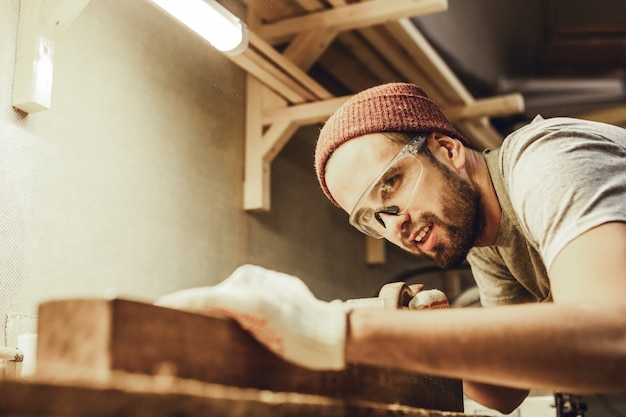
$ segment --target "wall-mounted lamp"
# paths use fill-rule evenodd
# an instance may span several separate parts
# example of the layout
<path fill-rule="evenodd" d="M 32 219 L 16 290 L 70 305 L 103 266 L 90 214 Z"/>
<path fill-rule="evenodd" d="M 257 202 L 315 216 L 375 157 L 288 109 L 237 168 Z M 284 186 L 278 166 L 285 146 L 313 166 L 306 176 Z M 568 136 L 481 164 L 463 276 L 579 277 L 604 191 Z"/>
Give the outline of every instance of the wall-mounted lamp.
<path fill-rule="evenodd" d="M 246 25 L 238 18 L 215 0 L 151 0 L 156 4 L 208 41 L 215 48 L 229 55 L 236 55 L 242 53 L 248 46 L 248 33 Z"/>
<path fill-rule="evenodd" d="M 18 25 L 18 39 L 16 55 L 12 104 L 16 108 L 28 113 L 33 113 L 49 109 L 51 104 L 53 73 L 53 61 L 55 42 L 88 4 L 89 0 L 21 0 L 20 5 L 20 11 Z"/>

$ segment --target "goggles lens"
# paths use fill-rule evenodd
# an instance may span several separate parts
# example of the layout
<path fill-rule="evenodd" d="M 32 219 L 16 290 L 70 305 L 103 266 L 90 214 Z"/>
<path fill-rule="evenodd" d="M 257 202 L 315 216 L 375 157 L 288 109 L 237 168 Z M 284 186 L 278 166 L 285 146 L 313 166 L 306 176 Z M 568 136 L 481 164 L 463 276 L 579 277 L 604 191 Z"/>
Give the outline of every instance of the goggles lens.
<path fill-rule="evenodd" d="M 377 238 L 382 238 L 391 232 L 389 225 L 389 216 L 396 216 L 402 214 L 408 209 L 421 178 L 423 171 L 423 167 L 420 161 L 414 156 L 424 143 L 426 136 L 417 136 L 399 152 L 376 178 L 361 197 L 353 209 L 349 219 L 350 224 L 367 235 Z"/>

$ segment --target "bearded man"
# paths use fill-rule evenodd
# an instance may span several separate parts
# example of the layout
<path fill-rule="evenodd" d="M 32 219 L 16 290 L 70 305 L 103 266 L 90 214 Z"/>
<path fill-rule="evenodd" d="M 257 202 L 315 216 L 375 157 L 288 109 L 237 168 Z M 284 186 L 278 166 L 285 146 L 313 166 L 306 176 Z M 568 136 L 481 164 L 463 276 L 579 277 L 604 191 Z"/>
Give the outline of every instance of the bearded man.
<path fill-rule="evenodd" d="M 350 224 L 368 236 L 385 239 L 415 255 L 428 257 L 444 269 L 467 259 L 480 291 L 483 308 L 434 310 L 423 314 L 407 310 L 353 309 L 315 299 L 299 279 L 253 266 L 243 266 L 222 284 L 202 290 L 175 294 L 161 301 L 165 305 L 200 311 L 229 307 L 230 315 L 247 327 L 243 317 L 262 318 L 265 328 L 246 327 L 263 343 L 265 333 L 273 336 L 265 345 L 289 361 L 316 369 L 340 369 L 348 362 L 403 368 L 422 373 L 463 379 L 465 394 L 486 406 L 508 414 L 522 402 L 531 388 L 577 393 L 626 392 L 626 170 L 626 130 L 615 126 L 569 118 L 537 119 L 507 137 L 498 150 L 479 152 L 473 149 L 422 90 L 413 84 L 393 83 L 374 87 L 352 96 L 323 126 L 316 146 L 315 167 L 322 190 L 331 202 L 348 213 Z"/>

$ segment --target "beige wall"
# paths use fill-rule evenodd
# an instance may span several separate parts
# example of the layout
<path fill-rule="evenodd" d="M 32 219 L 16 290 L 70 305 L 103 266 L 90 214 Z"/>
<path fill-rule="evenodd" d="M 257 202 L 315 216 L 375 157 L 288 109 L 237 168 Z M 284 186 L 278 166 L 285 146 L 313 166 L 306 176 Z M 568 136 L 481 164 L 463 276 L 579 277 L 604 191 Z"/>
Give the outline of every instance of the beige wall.
<path fill-rule="evenodd" d="M 317 127 L 301 129 L 272 165 L 272 212 L 251 214 L 242 211 L 242 169 L 245 89 L 243 72 L 185 28 L 175 24 L 146 0 L 92 0 L 56 44 L 52 110 L 27 115 L 13 109 L 11 101 L 19 0 L 0 1 L 0 313 L 3 319 L 9 311 L 34 315 L 39 301 L 68 295 L 97 294 L 113 291 L 124 297 L 147 300 L 181 288 L 217 283 L 241 263 L 254 263 L 302 277 L 321 299 L 357 297 L 375 293 L 380 284 L 401 270 L 420 263 L 397 250 L 389 250 L 389 266 L 368 268 L 363 263 L 363 238 L 346 224 L 346 214 L 331 206 L 319 191 L 312 167 L 312 155 Z"/>

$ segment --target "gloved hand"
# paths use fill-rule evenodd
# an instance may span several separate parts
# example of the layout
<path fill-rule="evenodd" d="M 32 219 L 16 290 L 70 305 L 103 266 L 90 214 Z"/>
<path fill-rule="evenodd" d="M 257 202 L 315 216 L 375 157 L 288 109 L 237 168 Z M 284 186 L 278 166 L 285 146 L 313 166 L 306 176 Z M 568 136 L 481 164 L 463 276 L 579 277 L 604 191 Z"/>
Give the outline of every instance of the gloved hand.
<path fill-rule="evenodd" d="M 235 270 L 232 275 L 218 285 L 211 287 L 192 288 L 167 295 L 159 299 L 155 304 L 166 307 L 234 318 L 262 344 L 281 357 L 299 365 L 314 369 L 340 370 L 345 367 L 345 342 L 348 310 L 342 301 L 325 302 L 317 299 L 303 282 L 296 277 L 251 265 L 244 265 Z"/>
<path fill-rule="evenodd" d="M 433 309 L 441 309 L 450 307 L 446 296 L 442 291 L 435 289 L 429 290 L 423 290 L 418 292 L 410 301 L 407 308 L 414 310 Z"/>

